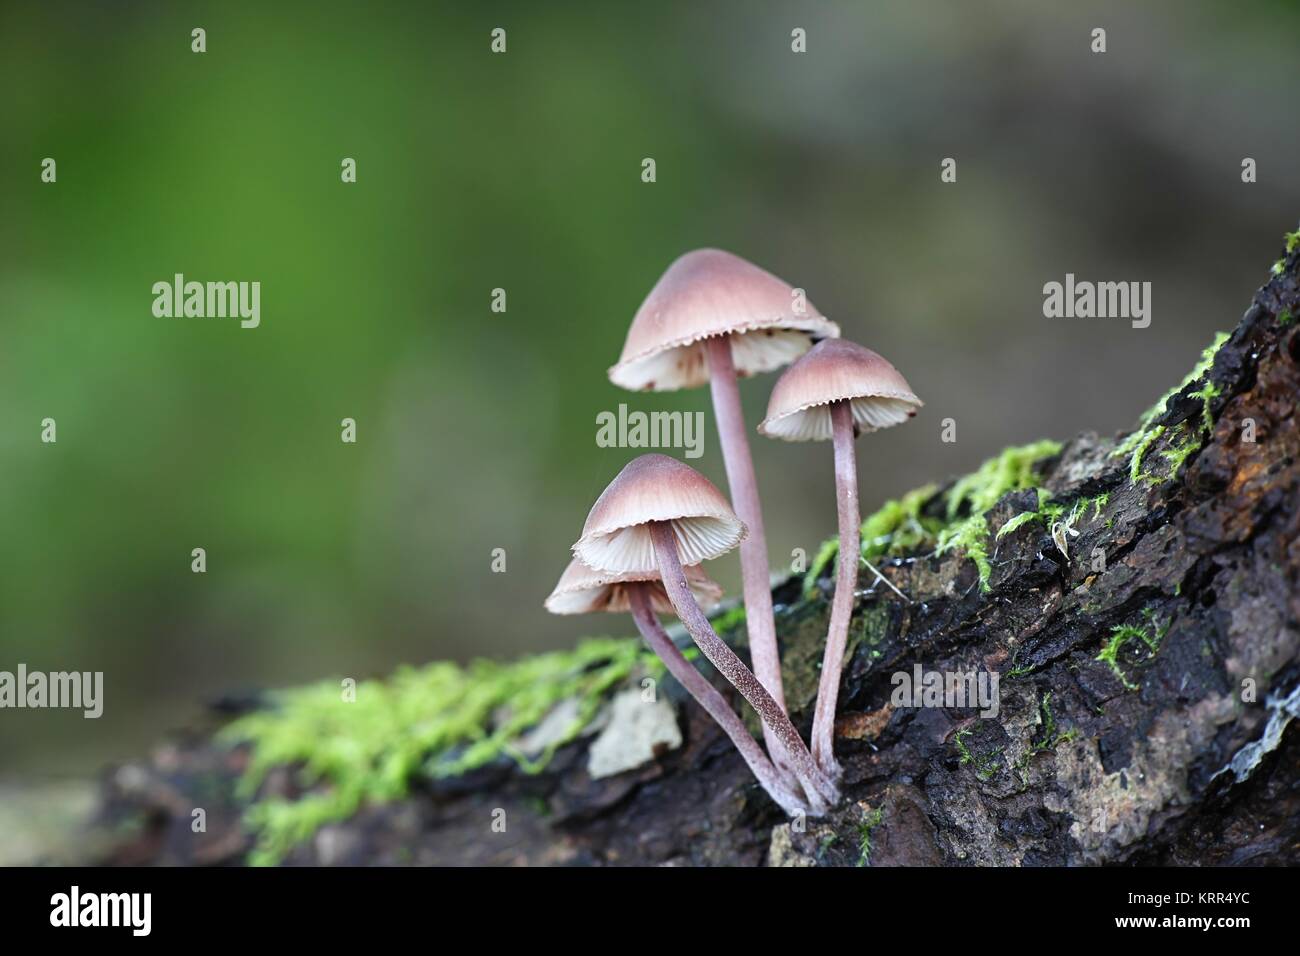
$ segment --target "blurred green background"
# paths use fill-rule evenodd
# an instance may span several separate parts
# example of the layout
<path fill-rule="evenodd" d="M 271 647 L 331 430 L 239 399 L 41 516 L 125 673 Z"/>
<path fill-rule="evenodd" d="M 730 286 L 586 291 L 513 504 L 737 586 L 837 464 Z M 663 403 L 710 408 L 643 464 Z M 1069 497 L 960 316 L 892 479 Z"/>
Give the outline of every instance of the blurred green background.
<path fill-rule="evenodd" d="M 402 661 L 511 655 L 569 644 L 584 632 L 632 633 L 629 619 L 552 618 L 541 609 L 595 496 L 635 451 L 596 447 L 596 413 L 630 407 L 709 411 L 706 453 L 695 465 L 726 487 L 706 390 L 638 397 L 605 379 L 640 300 L 675 255 L 706 244 L 731 249 L 805 288 L 819 309 L 898 365 L 928 405 L 913 423 L 859 442 L 863 510 L 926 481 L 968 470 L 1008 443 L 1122 428 L 1192 364 L 1215 330 L 1233 326 L 1300 210 L 1295 107 L 1297 5 L 1277 2 L 1048 3 L 783 3 L 735 2 L 640 4 L 4 4 L 0 28 L 0 669 L 104 670 L 105 717 L 93 722 L 69 712 L 0 711 L 0 776 L 84 773 L 139 749 L 228 690 L 385 673 Z M 774 568 L 834 530 L 829 448 L 768 442 L 753 436 Z M 1153 281 L 1154 323 L 1044 319 L 1041 286 L 1069 272 L 1088 279 Z M 191 279 L 261 281 L 262 327 L 243 331 L 235 320 L 154 318 L 151 285 L 179 271 Z M 772 377 L 741 385 L 751 426 L 761 418 Z M 710 568 L 734 595 L 740 577 L 734 555 Z M 940 160 L 958 159 L 958 183 L 940 183 Z M 1090 53 L 1092 27 L 1107 28 L 1108 53 Z M 359 443 L 340 442 L 341 418 L 357 419 Z M 508 53 L 489 53 L 489 32 L 508 30 Z M 57 159 L 58 184 L 39 181 L 42 158 Z M 340 183 L 342 158 L 357 159 L 358 183 Z M 190 573 L 192 548 L 207 549 L 208 573 Z M 40 443 L 43 418 L 57 419 L 58 444 Z M 1245 156 L 1258 161 L 1259 183 L 1240 182 Z M 807 30 L 808 53 L 791 53 L 792 28 Z M 190 52 L 194 26 L 207 29 L 207 53 Z M 507 289 L 508 312 L 489 311 L 494 287 Z M 957 443 L 939 441 L 943 418 L 957 419 Z M 642 158 L 657 160 L 657 183 L 640 182 Z M 507 573 L 491 573 L 491 550 L 506 549 Z"/>

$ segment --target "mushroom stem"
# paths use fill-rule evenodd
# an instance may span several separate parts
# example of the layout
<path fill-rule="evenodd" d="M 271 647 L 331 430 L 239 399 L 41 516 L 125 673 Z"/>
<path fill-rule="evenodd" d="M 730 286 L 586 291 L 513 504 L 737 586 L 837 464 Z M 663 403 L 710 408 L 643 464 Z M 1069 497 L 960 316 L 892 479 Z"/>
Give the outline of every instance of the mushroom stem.
<path fill-rule="evenodd" d="M 782 711 L 786 711 L 770 588 L 770 570 L 760 500 L 752 457 L 747 439 L 732 353 L 731 335 L 707 338 L 704 343 L 716 423 L 734 510 L 749 532 L 739 545 L 748 642 L 755 675 Z M 779 766 L 790 767 L 792 759 L 785 754 L 779 739 L 765 722 L 764 737 Z"/>
<path fill-rule="evenodd" d="M 628 595 L 634 620 L 643 638 L 672 675 L 729 737 L 762 787 L 789 817 L 809 809 L 801 796 L 788 785 L 724 697 L 683 655 L 663 628 L 651 607 L 645 584 L 627 584 Z"/>
<path fill-rule="evenodd" d="M 801 783 L 808 798 L 810 814 L 821 815 L 838 800 L 838 788 L 818 768 L 785 711 L 749 669 L 717 635 L 690 592 L 680 560 L 675 537 L 670 522 L 650 522 L 649 529 L 661 577 L 667 593 L 679 617 L 706 658 L 745 698 L 758 713 L 765 727 L 771 730 L 791 759 L 793 771 Z"/>
<path fill-rule="evenodd" d="M 811 733 L 811 751 L 818 768 L 837 780 L 843 772 L 833 756 L 833 732 L 841 673 L 856 590 L 860 555 L 860 520 L 854 440 L 855 434 L 850 401 L 842 400 L 831 404 L 830 411 L 832 426 L 839 535 L 839 550 L 836 583 Z"/>

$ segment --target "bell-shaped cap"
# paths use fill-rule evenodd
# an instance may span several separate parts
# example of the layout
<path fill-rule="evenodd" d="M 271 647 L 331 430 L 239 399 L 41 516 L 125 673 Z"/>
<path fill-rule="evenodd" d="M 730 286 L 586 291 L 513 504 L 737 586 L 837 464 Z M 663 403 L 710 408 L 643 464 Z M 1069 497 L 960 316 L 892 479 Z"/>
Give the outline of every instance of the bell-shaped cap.
<path fill-rule="evenodd" d="M 703 248 L 684 254 L 672 263 L 647 296 L 632 321 L 619 362 L 608 371 L 612 383 L 633 391 L 667 391 L 704 385 L 709 378 L 703 341 L 710 337 L 731 335 L 733 365 L 738 376 L 748 376 L 780 368 L 806 352 L 814 340 L 839 336 L 839 329 L 784 281 L 729 252 Z"/>
<path fill-rule="evenodd" d="M 629 584 L 646 587 L 652 611 L 659 614 L 674 614 L 674 609 L 663 585 L 658 571 L 617 574 L 593 570 L 578 558 L 574 558 L 564 572 L 554 590 L 545 602 L 546 609 L 555 614 L 579 614 L 597 612 L 624 613 L 631 611 Z M 701 608 L 707 610 L 718 603 L 722 595 L 722 588 L 706 575 L 698 565 L 684 568 L 688 584 Z"/>
<path fill-rule="evenodd" d="M 922 404 L 901 374 L 886 360 L 874 351 L 843 339 L 828 339 L 817 344 L 782 375 L 773 388 L 766 418 L 757 428 L 762 435 L 792 441 L 825 440 L 832 438 L 830 404 L 839 401 L 850 401 L 853 420 L 859 431 L 869 432 L 901 423 L 912 417 Z"/>
<path fill-rule="evenodd" d="M 712 559 L 736 547 L 747 531 L 719 489 L 697 471 L 677 460 L 661 454 L 646 454 L 631 461 L 604 490 L 589 513 L 580 539 L 573 545 L 574 554 L 593 569 L 618 573 L 655 571 L 658 567 L 649 529 L 652 522 L 669 522 L 675 535 L 681 564 L 688 566 Z"/>

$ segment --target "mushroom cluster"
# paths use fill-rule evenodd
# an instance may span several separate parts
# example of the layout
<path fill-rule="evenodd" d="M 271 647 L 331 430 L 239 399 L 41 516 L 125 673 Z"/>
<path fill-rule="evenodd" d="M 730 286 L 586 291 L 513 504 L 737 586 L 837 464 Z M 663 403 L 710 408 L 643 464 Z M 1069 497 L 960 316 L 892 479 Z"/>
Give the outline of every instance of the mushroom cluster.
<path fill-rule="evenodd" d="M 674 677 L 727 734 L 762 787 L 787 814 L 822 815 L 838 801 L 841 770 L 833 754 L 834 716 L 861 555 L 854 439 L 861 433 L 904 422 L 922 405 L 901 375 L 876 353 L 839 338 L 839 329 L 784 281 L 732 254 L 707 248 L 682 255 L 660 278 L 634 317 L 620 360 L 608 373 L 613 383 L 633 390 L 671 390 L 709 383 L 732 502 L 705 477 L 676 459 L 660 454 L 642 455 L 626 465 L 595 502 L 573 550 L 574 557 L 545 605 L 552 613 L 630 612 L 643 638 Z M 790 364 L 773 391 L 760 434 L 789 441 L 832 440 L 834 455 L 840 542 L 836 583 L 809 749 L 786 711 L 769 581 L 770 573 L 755 471 L 741 411 L 737 379 Z M 716 603 L 722 592 L 699 566 L 739 547 L 752 672 L 715 632 L 701 606 Z M 767 750 L 758 744 L 726 699 L 680 652 L 656 616 L 675 613 L 705 657 L 760 715 Z"/>

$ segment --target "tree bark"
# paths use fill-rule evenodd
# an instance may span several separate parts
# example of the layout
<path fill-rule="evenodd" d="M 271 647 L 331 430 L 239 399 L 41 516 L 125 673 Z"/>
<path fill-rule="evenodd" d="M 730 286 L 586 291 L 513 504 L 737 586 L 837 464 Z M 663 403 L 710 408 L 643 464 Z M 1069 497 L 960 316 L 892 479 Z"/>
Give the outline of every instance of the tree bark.
<path fill-rule="evenodd" d="M 790 823 L 758 787 L 722 731 L 683 694 L 673 694 L 685 744 L 615 778 L 592 780 L 586 772 L 584 739 L 563 749 L 545 773 L 528 777 L 504 762 L 456 779 L 420 783 L 398 803 L 365 807 L 350 820 L 324 828 L 290 854 L 293 863 L 951 865 L 1300 863 L 1300 720 L 1300 564 L 1300 333 L 1296 250 L 1262 289 L 1212 363 L 1208 393 L 1198 381 L 1185 386 L 1150 423 L 1158 432 L 1138 472 L 1167 475 L 1178 436 L 1196 433 L 1208 412 L 1209 436 L 1169 480 L 1132 480 L 1129 455 L 1113 456 L 1115 442 L 1081 434 L 1039 468 L 1043 485 L 1056 501 L 1090 500 L 1069 531 L 1060 522 L 1030 521 L 994 537 L 1012 516 L 1039 508 L 1034 490 L 1010 492 L 987 513 L 991 578 L 984 592 L 975 565 L 958 553 L 883 559 L 880 571 L 912 599 L 907 604 L 877 582 L 855 600 L 836 728 L 845 797 L 828 818 Z M 250 847 L 232 787 L 245 755 L 216 747 L 202 731 L 105 776 L 100 821 L 106 831 L 137 822 L 102 858 L 114 862 L 202 864 L 240 862 Z M 801 731 L 807 734 L 828 614 L 829 581 L 809 599 L 793 579 L 774 590 L 788 704 Z M 1000 675 L 998 714 L 981 718 L 978 708 L 893 706 L 896 677 L 919 666 L 928 671 Z M 207 833 L 191 832 L 193 806 L 207 809 Z M 488 826 L 495 809 L 504 809 L 510 826 L 498 836 Z M 265 787 L 292 790 L 289 768 Z M 924 510 L 939 516 L 943 490 Z"/>

